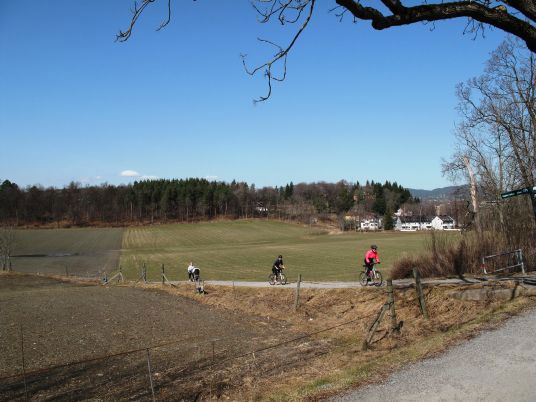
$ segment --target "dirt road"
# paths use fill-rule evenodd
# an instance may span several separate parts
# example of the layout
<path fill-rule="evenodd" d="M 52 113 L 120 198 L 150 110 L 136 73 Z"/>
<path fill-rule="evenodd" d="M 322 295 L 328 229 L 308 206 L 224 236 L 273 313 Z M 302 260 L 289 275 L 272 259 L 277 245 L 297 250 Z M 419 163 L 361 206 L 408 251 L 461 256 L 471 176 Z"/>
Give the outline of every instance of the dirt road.
<path fill-rule="evenodd" d="M 352 401 L 476 401 L 534 401 L 536 397 L 534 382 L 536 375 L 536 319 L 536 311 L 531 311 L 507 321 L 498 329 L 484 333 L 469 341 L 450 350 L 440 357 L 426 360 L 404 368 L 393 375 L 383 384 L 369 386 L 332 400 L 337 402 Z"/>

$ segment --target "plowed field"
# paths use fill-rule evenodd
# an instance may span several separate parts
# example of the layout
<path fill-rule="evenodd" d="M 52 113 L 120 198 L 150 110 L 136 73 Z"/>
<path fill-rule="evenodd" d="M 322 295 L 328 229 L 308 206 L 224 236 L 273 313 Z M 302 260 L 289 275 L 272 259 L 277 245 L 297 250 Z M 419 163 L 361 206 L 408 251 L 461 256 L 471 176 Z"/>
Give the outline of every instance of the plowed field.
<path fill-rule="evenodd" d="M 149 370 L 157 399 L 188 400 L 207 399 L 213 396 L 223 396 L 229 391 L 237 395 L 242 384 L 251 382 L 253 378 L 268 377 L 283 362 L 288 367 L 304 365 L 303 357 L 321 353 L 325 346 L 314 342 L 295 343 L 272 347 L 282 340 L 297 337 L 285 323 L 204 305 L 194 300 L 156 290 L 121 287 L 110 288 L 87 283 L 70 283 L 43 277 L 17 274 L 0 276 L 0 400 L 23 400 L 27 397 L 33 400 L 58 399 L 62 400 L 85 399 L 109 400 L 126 399 L 146 400 L 152 398 Z"/>

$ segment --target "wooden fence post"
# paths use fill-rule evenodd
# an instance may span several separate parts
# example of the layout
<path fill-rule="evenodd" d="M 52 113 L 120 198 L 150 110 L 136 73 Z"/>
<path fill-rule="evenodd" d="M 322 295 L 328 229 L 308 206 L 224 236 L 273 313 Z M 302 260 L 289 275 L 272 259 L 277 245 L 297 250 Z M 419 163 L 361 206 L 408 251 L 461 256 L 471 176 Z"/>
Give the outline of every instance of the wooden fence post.
<path fill-rule="evenodd" d="M 24 353 L 24 340 L 22 324 L 18 324 L 20 325 L 20 333 L 21 353 L 22 364 L 23 378 L 25 395 L 26 401 L 29 401 L 28 394 L 28 392 L 26 378 L 25 358 Z"/>
<path fill-rule="evenodd" d="M 416 285 L 416 289 L 419 305 L 422 314 L 423 314 L 424 318 L 428 320 L 428 314 L 427 312 L 425 300 L 422 288 L 421 280 L 419 271 L 415 268 L 413 268 L 413 273 L 415 280 Z"/>
<path fill-rule="evenodd" d="M 521 265 L 522 274 L 524 275 L 526 274 L 525 270 L 524 265 L 522 254 L 522 250 L 520 249 L 516 251 L 517 264 Z M 534 195 L 535 199 L 536 197 L 536 192 Z M 536 215 L 536 211 L 535 209 L 535 213 Z"/>
<path fill-rule="evenodd" d="M 161 265 L 162 281 L 162 285 L 166 284 L 165 283 L 165 268 L 163 262 Z"/>
<path fill-rule="evenodd" d="M 216 361 L 215 360 L 215 340 L 212 340 L 212 362 Z"/>
<path fill-rule="evenodd" d="M 295 297 L 294 310 L 296 311 L 299 305 L 300 292 L 300 288 L 301 284 L 302 276 L 300 273 L 299 275 L 296 287 Z"/>
<path fill-rule="evenodd" d="M 145 263 L 142 263 L 140 276 L 139 277 L 136 282 L 137 283 L 142 280 L 146 283 L 146 274 Z"/>
<path fill-rule="evenodd" d="M 365 351 L 369 348 L 368 347 L 377 328 L 381 322 L 385 313 L 389 307 L 389 303 L 385 303 L 378 312 L 378 313 L 375 319 L 370 326 L 368 332 L 366 339 L 363 342 L 362 346 L 362 350 Z"/>
<path fill-rule="evenodd" d="M 147 283 L 147 273 L 146 264 L 144 261 L 142 269 L 142 274 L 144 282 L 145 283 Z"/>
<path fill-rule="evenodd" d="M 392 279 L 388 279 L 387 282 L 388 302 L 390 310 L 391 320 L 391 332 L 395 331 L 399 332 L 399 327 L 397 321 L 395 306 L 394 296 L 394 292 L 393 288 Z"/>
<path fill-rule="evenodd" d="M 150 353 L 148 347 L 146 350 L 147 361 L 148 369 L 148 373 L 150 382 L 150 386 L 152 395 L 152 400 L 156 402 L 155 395 L 153 382 L 152 375 L 152 370 L 151 366 Z"/>

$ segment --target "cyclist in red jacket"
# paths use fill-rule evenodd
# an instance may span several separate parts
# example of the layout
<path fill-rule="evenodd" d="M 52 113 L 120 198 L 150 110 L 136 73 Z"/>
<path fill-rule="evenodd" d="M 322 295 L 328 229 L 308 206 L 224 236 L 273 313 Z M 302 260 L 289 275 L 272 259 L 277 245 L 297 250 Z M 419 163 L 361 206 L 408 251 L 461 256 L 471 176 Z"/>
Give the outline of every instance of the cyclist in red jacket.
<path fill-rule="evenodd" d="M 379 264 L 380 262 L 379 255 L 377 251 L 377 246 L 372 244 L 370 250 L 367 251 L 365 255 L 364 262 L 366 269 L 367 280 L 370 280 L 369 275 L 375 263 Z"/>

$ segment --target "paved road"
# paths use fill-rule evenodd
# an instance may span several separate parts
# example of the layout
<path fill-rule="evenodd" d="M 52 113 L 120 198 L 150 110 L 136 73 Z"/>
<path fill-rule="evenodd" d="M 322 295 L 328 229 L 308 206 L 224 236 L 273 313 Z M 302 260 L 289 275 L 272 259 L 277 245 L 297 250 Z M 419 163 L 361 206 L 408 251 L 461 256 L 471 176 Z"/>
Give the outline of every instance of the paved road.
<path fill-rule="evenodd" d="M 456 346 L 438 358 L 429 359 L 406 367 L 392 375 L 384 384 L 373 385 L 365 387 L 348 394 L 332 400 L 337 402 L 360 401 L 510 401 L 536 401 L 536 337 L 536 311 L 533 310 L 520 316 L 510 319 L 498 329 L 484 333 L 462 345 Z"/>

